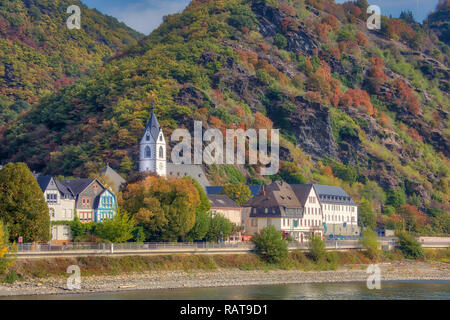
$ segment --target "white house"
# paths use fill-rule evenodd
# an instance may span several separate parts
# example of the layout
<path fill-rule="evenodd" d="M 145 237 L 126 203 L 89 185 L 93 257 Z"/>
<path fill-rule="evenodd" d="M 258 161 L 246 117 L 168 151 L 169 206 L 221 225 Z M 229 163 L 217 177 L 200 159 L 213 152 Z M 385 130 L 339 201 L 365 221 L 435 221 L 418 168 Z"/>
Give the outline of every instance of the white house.
<path fill-rule="evenodd" d="M 261 187 L 257 195 L 243 205 L 244 209 L 243 214 L 244 226 L 246 235 L 250 236 L 261 231 L 265 227 L 272 225 L 278 230 L 300 242 L 307 242 L 310 236 L 317 234 L 323 236 L 322 216 L 320 204 L 318 201 L 316 192 L 312 185 L 290 185 L 285 182 L 278 181 L 269 185 Z"/>
<path fill-rule="evenodd" d="M 325 235 L 360 235 L 360 229 L 358 226 L 358 206 L 344 190 L 340 187 L 314 184 L 314 187 L 318 194 L 323 214 L 323 220 L 325 223 Z"/>
<path fill-rule="evenodd" d="M 75 211 L 75 198 L 72 192 L 65 186 L 52 177 L 50 176 L 39 176 L 37 179 L 39 185 L 44 194 L 45 199 L 49 208 L 50 221 L 71 221 L 74 219 Z M 52 241 L 63 242 L 69 241 L 72 239 L 71 234 L 71 228 L 67 225 L 62 224 L 60 225 L 54 225 L 51 230 Z"/>

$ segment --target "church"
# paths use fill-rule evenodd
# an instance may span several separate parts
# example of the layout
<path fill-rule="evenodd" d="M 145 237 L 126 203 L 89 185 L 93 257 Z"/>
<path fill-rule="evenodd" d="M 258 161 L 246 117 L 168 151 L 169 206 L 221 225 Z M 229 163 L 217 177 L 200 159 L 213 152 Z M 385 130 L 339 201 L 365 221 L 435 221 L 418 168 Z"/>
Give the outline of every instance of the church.
<path fill-rule="evenodd" d="M 170 177 L 180 178 L 188 176 L 193 178 L 204 188 L 211 185 L 208 180 L 201 165 L 187 164 L 175 164 L 168 161 L 167 156 L 167 143 L 162 129 L 158 121 L 153 109 L 149 120 L 145 128 L 139 144 L 139 172 L 153 172 L 162 177 L 172 176 Z"/>

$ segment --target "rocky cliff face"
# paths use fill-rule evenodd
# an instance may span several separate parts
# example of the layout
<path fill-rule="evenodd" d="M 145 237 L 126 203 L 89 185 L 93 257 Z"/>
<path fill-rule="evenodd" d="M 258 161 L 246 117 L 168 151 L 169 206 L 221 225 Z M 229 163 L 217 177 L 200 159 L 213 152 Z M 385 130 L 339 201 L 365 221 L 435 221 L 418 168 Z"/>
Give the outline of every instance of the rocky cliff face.
<path fill-rule="evenodd" d="M 119 168 L 125 156 L 135 157 L 138 139 L 149 112 L 149 105 L 155 105 L 161 123 L 169 131 L 180 126 L 192 128 L 193 119 L 203 120 L 205 127 L 231 128 L 280 127 L 284 143 L 281 149 L 281 160 L 292 161 L 300 172 L 311 182 L 340 183 L 356 197 L 372 182 L 387 190 L 402 188 L 409 199 L 419 199 L 421 206 L 448 208 L 449 142 L 448 53 L 419 25 L 412 27 L 398 20 L 387 20 L 393 26 L 386 31 L 374 32 L 365 29 L 364 17 L 352 3 L 341 6 L 328 1 L 314 7 L 314 0 L 304 7 L 298 0 L 291 3 L 256 0 L 248 1 L 224 1 L 193 1 L 183 13 L 171 16 L 152 34 L 104 64 L 91 79 L 81 81 L 48 98 L 27 116 L 4 129 L 0 136 L 0 161 L 17 160 L 26 161 L 36 169 L 51 173 L 87 175 L 106 161 Z M 247 165 L 244 172 L 248 182 L 271 178 L 258 176 L 258 169 Z M 208 168 L 211 175 L 224 176 L 237 174 Z M 36 143 L 46 148 L 36 148 Z"/>

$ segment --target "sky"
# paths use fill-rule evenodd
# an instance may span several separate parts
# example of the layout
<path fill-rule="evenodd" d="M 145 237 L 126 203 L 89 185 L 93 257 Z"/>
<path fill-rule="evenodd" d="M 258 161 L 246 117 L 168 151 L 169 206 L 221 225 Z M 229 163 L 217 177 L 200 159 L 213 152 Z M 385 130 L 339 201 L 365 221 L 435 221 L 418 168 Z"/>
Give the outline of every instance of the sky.
<path fill-rule="evenodd" d="M 145 34 L 149 34 L 153 30 L 161 24 L 164 15 L 177 13 L 182 11 L 191 0 L 82 0 L 88 7 L 97 9 L 101 12 L 112 16 L 125 23 L 132 28 Z M 379 6 L 382 14 L 388 16 L 392 14 L 393 17 L 398 17 L 401 11 L 412 11 L 417 21 L 422 21 L 430 12 L 434 10 L 439 0 L 368 0 L 369 4 Z M 341 3 L 346 2 L 343 0 L 336 0 L 337 3 Z"/>

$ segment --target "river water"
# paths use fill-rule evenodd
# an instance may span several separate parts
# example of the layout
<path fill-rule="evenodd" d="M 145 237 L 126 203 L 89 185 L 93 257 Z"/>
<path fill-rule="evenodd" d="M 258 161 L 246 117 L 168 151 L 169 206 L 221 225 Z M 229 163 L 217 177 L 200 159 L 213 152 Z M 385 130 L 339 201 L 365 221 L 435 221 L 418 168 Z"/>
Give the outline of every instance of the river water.
<path fill-rule="evenodd" d="M 355 282 L 351 283 L 330 283 L 275 285 L 265 286 L 253 286 L 206 288 L 169 289 L 159 290 L 132 291 L 112 293 L 97 293 L 81 295 L 56 295 L 33 297 L 18 297 L 6 299 L 36 299 L 51 300 L 55 299 L 72 300 L 188 300 L 308 300 L 340 300 L 405 299 L 417 299 L 450 300 L 450 281 L 386 281 L 381 283 L 381 289 L 368 290 L 366 283 Z"/>

